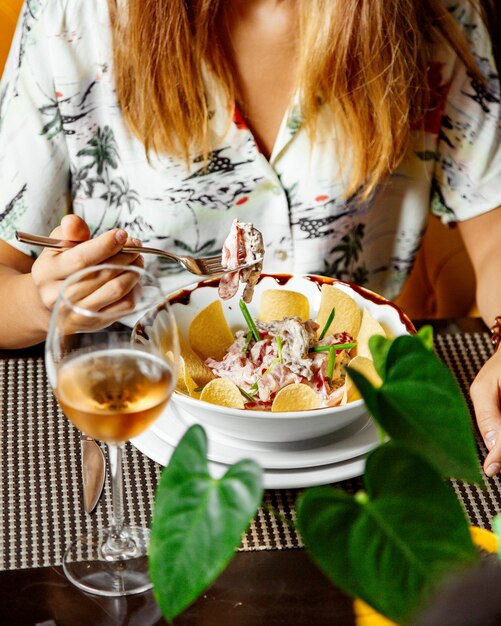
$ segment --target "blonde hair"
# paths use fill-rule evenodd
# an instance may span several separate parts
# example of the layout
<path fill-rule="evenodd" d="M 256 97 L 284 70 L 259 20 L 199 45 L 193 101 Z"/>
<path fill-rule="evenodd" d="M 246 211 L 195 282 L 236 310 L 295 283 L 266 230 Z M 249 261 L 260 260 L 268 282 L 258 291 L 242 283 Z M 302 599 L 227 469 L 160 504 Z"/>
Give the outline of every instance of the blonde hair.
<path fill-rule="evenodd" d="M 343 139 L 340 146 L 341 163 L 349 153 L 351 166 L 347 176 L 346 195 L 359 190 L 366 197 L 403 158 L 412 130 L 420 127 L 429 104 L 428 70 L 430 41 L 446 40 L 473 74 L 479 74 L 465 38 L 453 17 L 439 0 L 299 0 L 297 88 L 301 98 L 301 112 L 311 136 L 315 135 L 320 109 L 327 105 L 333 126 Z M 117 96 L 127 124 L 145 145 L 146 150 L 178 156 L 187 160 L 196 151 L 207 156 L 210 149 L 209 132 L 210 113 L 206 96 L 201 58 L 222 88 L 229 104 L 236 98 L 231 63 L 225 53 L 220 31 L 225 0 L 126 0 L 125 15 L 117 13 L 116 0 L 109 0 L 112 25 Z"/>

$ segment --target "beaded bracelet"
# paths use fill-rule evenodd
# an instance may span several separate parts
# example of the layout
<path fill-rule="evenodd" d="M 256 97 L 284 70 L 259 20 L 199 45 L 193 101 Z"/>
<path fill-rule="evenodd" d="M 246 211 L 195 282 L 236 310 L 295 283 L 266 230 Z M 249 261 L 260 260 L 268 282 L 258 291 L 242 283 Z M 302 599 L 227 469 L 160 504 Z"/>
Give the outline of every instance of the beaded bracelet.
<path fill-rule="evenodd" d="M 497 316 L 494 323 L 490 329 L 491 337 L 491 341 L 494 347 L 494 351 L 497 351 L 501 341 L 501 316 Z"/>

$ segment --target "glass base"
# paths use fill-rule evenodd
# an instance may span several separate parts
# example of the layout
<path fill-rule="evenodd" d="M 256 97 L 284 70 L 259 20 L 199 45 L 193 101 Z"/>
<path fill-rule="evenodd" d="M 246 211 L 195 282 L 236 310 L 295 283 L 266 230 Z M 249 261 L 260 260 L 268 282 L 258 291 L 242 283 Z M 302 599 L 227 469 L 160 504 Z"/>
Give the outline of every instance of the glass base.
<path fill-rule="evenodd" d="M 105 529 L 81 537 L 71 544 L 66 550 L 63 561 L 63 569 L 68 579 L 75 585 L 82 590 L 96 595 L 113 597 L 130 595 L 145 592 L 153 587 L 149 577 L 147 556 L 149 540 L 149 530 L 141 527 L 126 527 L 119 543 L 119 550 L 115 550 L 112 542 L 108 540 L 109 530 Z"/>

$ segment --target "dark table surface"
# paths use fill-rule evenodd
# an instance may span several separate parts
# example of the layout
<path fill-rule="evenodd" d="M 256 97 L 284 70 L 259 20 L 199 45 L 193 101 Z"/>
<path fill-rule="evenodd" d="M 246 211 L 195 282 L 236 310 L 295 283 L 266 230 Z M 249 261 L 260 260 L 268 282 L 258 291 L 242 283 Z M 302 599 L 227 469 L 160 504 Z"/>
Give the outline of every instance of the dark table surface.
<path fill-rule="evenodd" d="M 177 625 L 230 626 L 271 626 L 278 625 L 296 626 L 354 625 L 351 600 L 334 587 L 311 561 L 303 549 L 280 550 L 236 553 L 230 565 L 214 584 L 187 610 L 173 622 Z M 82 593 L 65 579 L 61 566 L 0 572 L 0 624 L 12 626 L 20 625 L 61 626 L 116 625 L 145 626 L 165 624 L 150 592 L 135 596 L 119 598 L 102 598 Z M 436 333 L 477 332 L 487 330 L 479 319 L 431 320 Z M 39 356 L 42 352 L 41 345 L 21 351 L 0 351 L 0 358 Z"/>

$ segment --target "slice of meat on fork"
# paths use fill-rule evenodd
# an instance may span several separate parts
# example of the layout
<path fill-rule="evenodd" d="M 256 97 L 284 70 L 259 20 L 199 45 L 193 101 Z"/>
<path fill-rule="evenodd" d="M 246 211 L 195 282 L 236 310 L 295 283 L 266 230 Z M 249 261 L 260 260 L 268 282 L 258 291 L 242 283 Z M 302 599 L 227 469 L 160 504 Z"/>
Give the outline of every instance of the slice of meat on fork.
<path fill-rule="evenodd" d="M 264 246 L 262 234 L 250 223 L 243 223 L 235 219 L 232 224 L 230 232 L 223 245 L 222 254 L 222 263 L 223 267 L 230 269 L 251 263 L 257 259 L 262 259 L 264 253 Z M 239 281 L 246 284 L 243 295 L 243 299 L 247 303 L 251 301 L 255 285 L 262 271 L 262 260 L 242 270 L 225 274 L 221 277 L 218 292 L 221 299 L 228 299 L 234 296 L 238 289 Z"/>

